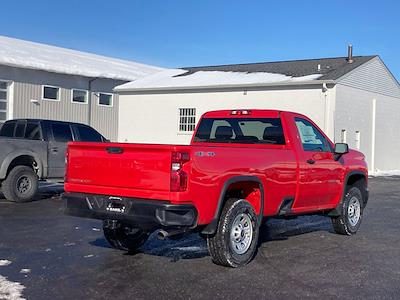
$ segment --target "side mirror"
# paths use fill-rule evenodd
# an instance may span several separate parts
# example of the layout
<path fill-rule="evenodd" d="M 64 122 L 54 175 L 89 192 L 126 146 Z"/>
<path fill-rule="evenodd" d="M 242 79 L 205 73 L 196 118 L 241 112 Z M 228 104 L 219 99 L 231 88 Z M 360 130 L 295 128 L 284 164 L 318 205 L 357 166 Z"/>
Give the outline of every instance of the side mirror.
<path fill-rule="evenodd" d="M 336 161 L 340 159 L 341 156 L 349 152 L 349 149 L 348 144 L 344 143 L 335 143 L 334 148 L 334 153 L 335 159 Z"/>

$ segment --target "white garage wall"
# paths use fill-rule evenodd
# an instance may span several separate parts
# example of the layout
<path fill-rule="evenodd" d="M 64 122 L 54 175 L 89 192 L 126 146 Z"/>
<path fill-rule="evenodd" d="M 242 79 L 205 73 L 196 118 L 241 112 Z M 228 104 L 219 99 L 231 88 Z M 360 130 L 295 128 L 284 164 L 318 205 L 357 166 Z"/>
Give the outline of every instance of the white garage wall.
<path fill-rule="evenodd" d="M 375 168 L 379 170 L 400 170 L 400 160 L 399 156 L 400 142 L 400 99 L 397 98 L 380 95 L 377 96 L 376 109 L 376 126 L 375 149 Z"/>
<path fill-rule="evenodd" d="M 191 134 L 178 134 L 178 122 L 179 108 L 196 108 L 196 121 L 198 121 L 201 115 L 209 110 L 228 109 L 252 109 L 250 108 L 288 110 L 302 113 L 310 117 L 324 130 L 328 124 L 328 133 L 333 137 L 333 121 L 334 95 L 330 92 L 327 102 L 320 86 L 313 89 L 295 89 L 279 90 L 247 91 L 247 94 L 242 91 L 216 92 L 202 92 L 154 94 L 130 95 L 120 94 L 119 137 L 119 142 L 186 144 L 190 143 Z M 329 100 L 331 109 L 327 124 L 325 124 L 326 104 Z"/>
<path fill-rule="evenodd" d="M 400 159 L 398 159 L 398 149 L 400 146 L 400 132 L 399 128 L 400 120 L 400 99 L 351 87 L 338 84 L 336 87 L 336 92 L 335 139 L 338 143 L 341 139 L 341 129 L 347 130 L 347 142 L 351 148 L 356 148 L 356 131 L 360 131 L 360 149 L 366 156 L 370 171 L 381 170 L 391 170 L 400 169 Z M 376 103 L 375 122 L 375 143 L 373 146 L 373 102 L 375 98 Z M 374 160 L 372 158 L 372 153 L 375 144 L 375 151 Z"/>

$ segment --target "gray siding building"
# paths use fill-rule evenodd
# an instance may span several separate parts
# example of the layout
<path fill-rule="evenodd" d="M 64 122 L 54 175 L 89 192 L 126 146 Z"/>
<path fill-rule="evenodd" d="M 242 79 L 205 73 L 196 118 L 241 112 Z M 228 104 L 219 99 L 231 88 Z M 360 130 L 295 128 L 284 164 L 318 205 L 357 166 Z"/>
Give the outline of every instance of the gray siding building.
<path fill-rule="evenodd" d="M 120 105 L 118 139 L 123 142 L 189 144 L 195 127 L 202 114 L 210 110 L 229 109 L 275 109 L 299 112 L 311 117 L 333 141 L 348 143 L 351 148 L 361 150 L 365 155 L 370 171 L 376 174 L 389 171 L 400 171 L 400 160 L 397 155 L 400 144 L 400 85 L 383 62 L 379 56 L 351 56 L 349 50 L 349 56 L 331 58 L 276 62 L 184 68 L 175 70 L 167 70 L 118 87 Z"/>
<path fill-rule="evenodd" d="M 161 70 L 160 68 L 96 55 L 62 48 L 13 39 L 0 36 L 0 124 L 9 119 L 20 118 L 36 118 L 78 122 L 90 125 L 95 128 L 110 140 L 115 141 L 118 135 L 118 116 L 119 102 L 118 95 L 112 92 L 115 86 L 153 74 Z"/>

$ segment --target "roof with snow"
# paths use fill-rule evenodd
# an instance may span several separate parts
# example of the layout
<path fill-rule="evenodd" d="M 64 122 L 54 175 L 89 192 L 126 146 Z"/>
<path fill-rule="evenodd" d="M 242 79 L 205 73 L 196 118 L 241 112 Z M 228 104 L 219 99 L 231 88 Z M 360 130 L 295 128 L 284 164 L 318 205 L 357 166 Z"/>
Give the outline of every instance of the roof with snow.
<path fill-rule="evenodd" d="M 178 69 L 171 69 L 128 83 L 116 87 L 116 91 L 138 91 L 142 90 L 191 88 L 245 85 L 270 84 L 288 84 L 311 83 L 316 80 L 321 81 L 334 81 L 377 56 L 354 56 L 352 64 L 348 62 L 346 57 L 327 58 L 272 62 L 241 64 L 211 66 L 189 67 L 185 67 Z"/>
<path fill-rule="evenodd" d="M 150 75 L 163 70 L 162 68 L 114 58 L 63 48 L 37 43 L 1 36 L 0 37 L 0 65 L 40 70 L 51 72 L 89 77 L 96 77 L 130 81 Z"/>

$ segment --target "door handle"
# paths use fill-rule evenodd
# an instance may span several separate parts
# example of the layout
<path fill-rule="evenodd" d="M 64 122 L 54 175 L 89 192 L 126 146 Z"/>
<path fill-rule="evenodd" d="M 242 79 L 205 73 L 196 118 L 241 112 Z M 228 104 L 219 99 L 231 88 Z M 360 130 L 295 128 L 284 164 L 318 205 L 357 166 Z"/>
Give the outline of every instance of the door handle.
<path fill-rule="evenodd" d="M 52 153 L 57 153 L 58 152 L 58 148 L 56 147 L 50 149 Z"/>
<path fill-rule="evenodd" d="M 105 149 L 107 150 L 106 151 L 110 154 L 122 154 L 124 152 L 123 149 L 124 148 L 116 147 L 109 147 Z"/>
<path fill-rule="evenodd" d="M 315 164 L 316 161 L 312 159 L 308 159 L 306 162 L 309 164 Z"/>

